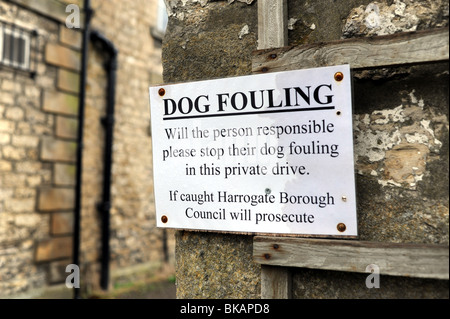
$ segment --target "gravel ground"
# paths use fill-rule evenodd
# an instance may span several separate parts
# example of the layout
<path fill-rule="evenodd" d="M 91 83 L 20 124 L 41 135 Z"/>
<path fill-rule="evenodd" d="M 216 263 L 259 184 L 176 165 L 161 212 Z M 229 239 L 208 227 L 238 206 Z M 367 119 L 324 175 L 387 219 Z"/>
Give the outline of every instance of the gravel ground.
<path fill-rule="evenodd" d="M 136 287 L 131 288 L 126 291 L 118 293 L 113 296 L 114 299 L 176 299 L 176 288 L 175 283 L 168 281 L 164 281 L 162 282 L 156 282 Z"/>

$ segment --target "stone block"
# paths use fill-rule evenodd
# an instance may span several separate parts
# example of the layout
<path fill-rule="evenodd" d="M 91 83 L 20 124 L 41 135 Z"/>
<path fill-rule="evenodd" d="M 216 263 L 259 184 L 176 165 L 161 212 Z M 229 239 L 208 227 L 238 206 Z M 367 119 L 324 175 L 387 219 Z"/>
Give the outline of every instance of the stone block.
<path fill-rule="evenodd" d="M 64 23 L 67 17 L 66 9 L 66 5 L 60 1 L 54 0 L 18 0 L 15 3 L 24 7 L 29 8 L 29 10 L 36 12 L 45 17 L 52 18 L 50 19 Z M 83 25 L 84 18 L 84 14 L 81 14 L 80 20 L 80 24 Z"/>
<path fill-rule="evenodd" d="M 19 121 L 23 120 L 24 116 L 24 111 L 22 108 L 18 107 L 9 107 L 11 108 L 7 108 L 6 111 L 5 117 L 8 119 L 15 121 Z"/>
<path fill-rule="evenodd" d="M 25 96 L 30 98 L 31 99 L 41 100 L 40 99 L 41 94 L 41 90 L 38 86 L 37 88 L 34 83 L 30 84 L 25 84 L 24 89 L 25 87 Z"/>
<path fill-rule="evenodd" d="M 76 165 L 62 164 L 57 163 L 54 167 L 54 179 L 53 181 L 55 185 L 62 186 L 73 186 L 75 185 L 76 173 Z"/>
<path fill-rule="evenodd" d="M 11 80 L 6 80 L 6 79 L 2 81 L 1 87 L 2 91 L 13 91 L 15 87 L 15 82 Z"/>
<path fill-rule="evenodd" d="M 50 43 L 46 45 L 45 54 L 45 59 L 47 63 L 77 71 L 79 71 L 81 67 L 80 53 L 74 50 L 58 44 Z"/>
<path fill-rule="evenodd" d="M 27 153 L 25 149 L 21 147 L 15 147 L 8 145 L 4 146 L 3 147 L 2 153 L 4 159 L 17 160 L 22 160 L 26 158 L 27 157 Z"/>
<path fill-rule="evenodd" d="M 6 174 L 2 174 L 1 179 L 1 185 L 4 187 L 13 187 L 15 188 L 22 187 L 26 186 L 26 174 L 20 174 L 16 172 Z"/>
<path fill-rule="evenodd" d="M 56 136 L 58 137 L 71 139 L 75 139 L 77 138 L 78 128 L 78 121 L 77 119 L 58 116 L 56 120 Z"/>
<path fill-rule="evenodd" d="M 8 161 L 0 160 L 0 172 L 7 172 L 12 170 L 12 163 Z"/>
<path fill-rule="evenodd" d="M 69 210 L 74 208 L 74 204 L 75 194 L 74 189 L 60 188 L 46 188 L 40 190 L 38 206 L 38 211 L 48 211 Z"/>
<path fill-rule="evenodd" d="M 76 161 L 76 157 L 77 143 L 73 142 L 65 141 L 58 140 L 51 137 L 43 137 L 41 145 L 41 160 L 55 161 L 74 162 Z"/>
<path fill-rule="evenodd" d="M 52 91 L 46 91 L 44 97 L 43 110 L 49 112 L 54 113 L 58 113 L 68 115 L 77 115 L 78 113 L 79 100 L 77 96 L 60 92 Z"/>
<path fill-rule="evenodd" d="M 15 168 L 16 166 L 16 171 L 20 173 L 24 173 L 40 175 L 39 173 L 42 168 L 42 163 L 33 161 L 22 161 L 24 162 L 20 162 L 16 163 Z"/>
<path fill-rule="evenodd" d="M 0 103 L 5 104 L 14 105 L 15 103 L 14 95 L 13 93 L 3 92 L 2 93 L 0 96 Z"/>
<path fill-rule="evenodd" d="M 14 194 L 14 190 L 15 189 L 11 188 L 2 187 L 2 191 L 0 193 L 0 201 L 12 199 Z M 0 170 L 1 172 L 1 167 L 2 163 L 0 160 Z"/>
<path fill-rule="evenodd" d="M 71 235 L 66 237 L 61 237 L 53 238 L 38 243 L 36 248 L 35 261 L 40 262 L 48 261 L 56 259 L 65 258 L 71 257 L 72 253 L 72 239 Z"/>
<path fill-rule="evenodd" d="M 57 76 L 57 87 L 62 90 L 65 91 L 72 93 L 78 94 L 80 90 L 79 89 L 80 76 L 78 73 L 62 69 L 58 69 Z"/>
<path fill-rule="evenodd" d="M 4 133 L 0 133 L 0 145 L 5 145 L 9 144 L 11 139 L 9 134 Z"/>
<path fill-rule="evenodd" d="M 82 33 L 76 30 L 67 28 L 61 25 L 60 30 L 59 39 L 61 43 L 72 47 L 76 49 L 81 49 L 82 45 Z"/>
<path fill-rule="evenodd" d="M 51 234 L 54 235 L 60 235 L 71 234 L 73 231 L 73 224 L 74 216 L 73 212 L 68 212 L 66 213 L 53 213 L 51 217 Z"/>
<path fill-rule="evenodd" d="M 15 123 L 13 121 L 5 120 L 0 120 L 0 132 L 4 132 L 13 133 L 15 129 Z"/>
<path fill-rule="evenodd" d="M 32 199 L 33 203 L 33 209 L 35 206 L 35 202 L 36 194 L 37 192 L 35 188 L 32 188 L 26 187 L 26 184 L 25 185 L 25 187 L 20 187 L 16 188 L 15 193 L 15 198 L 20 199 Z M 26 182 L 26 177 L 25 180 Z"/>
<path fill-rule="evenodd" d="M 5 204 L 5 209 L 10 212 L 16 213 L 20 213 L 33 212 L 35 208 L 35 202 L 34 198 L 28 199 L 17 199 L 13 198 L 15 199 L 9 199 Z"/>
<path fill-rule="evenodd" d="M 39 175 L 35 175 L 37 176 L 28 176 L 26 179 L 26 185 L 30 187 L 38 187 L 43 179 L 43 177 Z"/>
<path fill-rule="evenodd" d="M 65 272 L 67 265 L 72 264 L 72 261 L 69 259 L 63 259 L 65 260 L 60 260 L 51 262 L 49 265 L 49 282 L 53 284 L 60 283 L 64 283 L 67 277 L 70 273 Z"/>
<path fill-rule="evenodd" d="M 23 135 L 25 136 L 13 136 L 12 143 L 12 145 L 17 146 L 26 147 L 30 147 L 35 148 L 38 146 L 39 142 L 39 137 L 35 136 Z"/>

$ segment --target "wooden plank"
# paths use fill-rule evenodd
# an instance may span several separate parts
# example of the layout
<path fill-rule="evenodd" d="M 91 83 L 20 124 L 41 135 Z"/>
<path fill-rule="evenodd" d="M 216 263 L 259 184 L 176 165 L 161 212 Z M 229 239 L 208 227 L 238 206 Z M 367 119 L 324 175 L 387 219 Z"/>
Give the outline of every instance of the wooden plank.
<path fill-rule="evenodd" d="M 258 10 L 258 49 L 265 49 L 286 46 L 288 42 L 287 17 L 287 0 L 266 0 L 257 2 Z"/>
<path fill-rule="evenodd" d="M 449 247 L 441 245 L 411 244 L 382 243 L 344 240 L 310 239 L 269 237 L 255 236 L 253 247 L 253 257 L 255 262 L 265 265 L 318 269 L 365 273 L 367 265 L 374 264 L 378 266 L 381 274 L 396 276 L 443 279 L 449 279 Z"/>
<path fill-rule="evenodd" d="M 438 29 L 400 33 L 392 35 L 349 39 L 299 46 L 292 46 L 269 50 L 254 51 L 252 65 L 253 73 L 260 73 L 292 70 L 344 64 L 349 64 L 354 69 L 361 69 L 375 67 L 382 67 L 407 64 L 449 60 L 449 27 Z"/>
<path fill-rule="evenodd" d="M 291 288 L 292 282 L 291 277 L 291 273 L 288 268 L 282 267 L 276 267 L 272 266 L 262 265 L 261 268 L 261 299 L 291 299 Z"/>

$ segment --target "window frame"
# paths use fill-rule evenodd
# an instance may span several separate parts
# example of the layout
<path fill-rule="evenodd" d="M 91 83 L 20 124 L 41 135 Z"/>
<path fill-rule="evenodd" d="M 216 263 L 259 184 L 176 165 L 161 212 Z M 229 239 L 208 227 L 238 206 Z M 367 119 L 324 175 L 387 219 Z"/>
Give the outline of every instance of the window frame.
<path fill-rule="evenodd" d="M 11 27 L 2 23 L 0 26 L 0 63 L 7 66 L 23 70 L 30 70 L 31 63 L 30 59 L 31 45 L 31 35 L 27 31 L 17 27 Z M 23 56 L 23 63 L 19 62 L 18 48 L 14 48 L 16 39 L 20 39 L 24 41 Z M 6 35 L 11 36 L 12 48 L 12 54 L 9 58 L 4 56 L 4 50 L 6 49 L 5 40 Z M 22 54 L 21 51 L 19 54 Z"/>

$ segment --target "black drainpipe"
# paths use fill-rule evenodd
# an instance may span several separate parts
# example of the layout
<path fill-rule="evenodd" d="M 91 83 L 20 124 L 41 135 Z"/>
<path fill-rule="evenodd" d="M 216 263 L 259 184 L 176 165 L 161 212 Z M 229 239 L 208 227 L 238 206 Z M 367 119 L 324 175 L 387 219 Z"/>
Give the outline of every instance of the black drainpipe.
<path fill-rule="evenodd" d="M 83 34 L 81 63 L 80 82 L 80 92 L 79 99 L 77 143 L 76 170 L 75 192 L 74 215 L 73 246 L 73 263 L 79 267 L 80 235 L 81 211 L 81 198 L 82 176 L 82 166 L 83 144 L 84 113 L 85 109 L 85 98 L 86 92 L 85 92 L 87 72 L 88 49 L 88 45 L 90 29 L 90 25 L 92 14 L 92 10 L 90 4 L 90 0 L 84 0 L 85 24 Z M 79 288 L 74 288 L 73 299 L 79 299 Z"/>
<path fill-rule="evenodd" d="M 110 232 L 110 219 L 111 197 L 111 180 L 112 158 L 113 133 L 114 127 L 115 97 L 116 74 L 118 63 L 118 51 L 112 42 L 110 41 L 100 33 L 96 31 L 91 31 L 91 39 L 93 43 L 100 46 L 102 50 L 109 54 L 109 58 L 105 64 L 105 68 L 108 77 L 107 88 L 107 95 L 106 116 L 101 120 L 105 128 L 104 160 L 103 175 L 103 186 L 102 201 L 96 206 L 101 215 L 102 225 L 102 238 L 101 267 L 101 272 L 100 285 L 103 290 L 107 290 L 109 283 L 110 244 L 109 246 Z"/>

